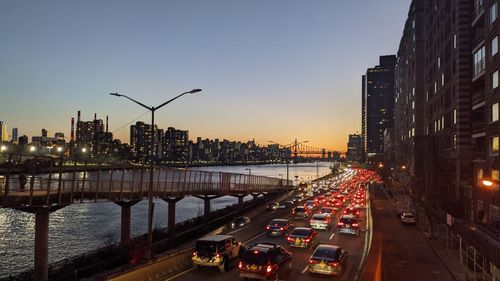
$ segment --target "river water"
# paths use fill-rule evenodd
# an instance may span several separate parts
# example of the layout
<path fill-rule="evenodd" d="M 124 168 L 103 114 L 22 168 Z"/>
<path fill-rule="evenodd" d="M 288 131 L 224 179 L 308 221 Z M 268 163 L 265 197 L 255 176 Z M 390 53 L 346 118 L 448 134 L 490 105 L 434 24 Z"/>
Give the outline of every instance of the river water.
<path fill-rule="evenodd" d="M 120 206 L 110 202 L 100 202 L 96 203 L 87 203 L 73 204 L 50 214 L 49 229 L 49 263 L 61 260 L 85 253 L 119 241 L 120 237 Z M 34 263 L 34 232 L 35 220 L 34 215 L 11 209 L 0 209 L 0 278 L 15 274 L 32 268 Z M 274 165 L 222 166 L 192 168 L 198 170 L 228 172 L 280 178 L 286 179 L 286 165 L 278 164 Z M 317 163 L 289 164 L 289 179 L 297 182 L 301 180 L 308 181 L 328 174 L 330 163 L 324 162 Z M 203 200 L 188 196 L 177 203 L 176 221 L 180 222 L 203 214 Z M 131 233 L 133 237 L 147 232 L 147 200 L 143 200 L 131 208 Z M 162 228 L 167 226 L 167 203 L 158 199 L 155 203 L 155 209 L 153 227 Z M 212 210 L 218 209 L 237 203 L 237 198 L 227 196 L 212 200 Z M 247 196 L 244 200 L 250 200 L 252 196 Z"/>

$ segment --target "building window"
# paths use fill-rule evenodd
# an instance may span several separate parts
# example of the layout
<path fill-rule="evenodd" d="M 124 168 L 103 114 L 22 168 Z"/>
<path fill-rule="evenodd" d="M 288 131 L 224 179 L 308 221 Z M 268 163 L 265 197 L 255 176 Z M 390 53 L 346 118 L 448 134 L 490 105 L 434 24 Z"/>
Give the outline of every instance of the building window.
<path fill-rule="evenodd" d="M 484 176 L 484 172 L 482 168 L 479 168 L 477 171 L 476 178 L 478 182 L 482 180 Z"/>
<path fill-rule="evenodd" d="M 491 122 L 495 122 L 499 120 L 499 103 L 496 103 L 491 105 Z"/>
<path fill-rule="evenodd" d="M 455 108 L 453 111 L 453 123 L 456 124 L 457 122 L 457 111 Z"/>
<path fill-rule="evenodd" d="M 474 76 L 476 76 L 482 73 L 485 69 L 485 47 L 483 46 L 477 50 L 474 54 L 473 56 L 474 64 L 473 70 L 474 72 Z"/>
<path fill-rule="evenodd" d="M 494 56 L 498 51 L 498 36 L 495 36 L 491 41 L 491 56 Z"/>
<path fill-rule="evenodd" d="M 499 74 L 497 69 L 494 73 L 493 71 L 491 78 L 492 82 L 492 89 L 494 89 L 498 87 L 499 83 Z"/>
<path fill-rule="evenodd" d="M 500 179 L 499 174 L 500 176 L 499 171 L 500 170 L 494 169 L 491 172 L 491 177 L 493 180 L 497 180 L 498 181 Z"/>
<path fill-rule="evenodd" d="M 443 74 L 442 72 L 441 83 L 442 81 L 441 85 L 444 86 L 445 80 L 444 72 Z"/>
<path fill-rule="evenodd" d="M 497 18 L 497 2 L 495 1 L 490 7 L 489 13 L 490 19 L 490 24 L 494 23 L 494 22 Z"/>
<path fill-rule="evenodd" d="M 500 207 L 496 206 L 497 205 L 490 204 L 489 207 L 489 222 L 491 223 L 500 221 Z"/>
<path fill-rule="evenodd" d="M 492 154 L 497 155 L 499 151 L 499 136 L 494 136 L 490 138 L 490 154 Z"/>
<path fill-rule="evenodd" d="M 437 62 L 437 68 L 440 69 L 441 62 L 440 57 L 438 57 Z"/>
<path fill-rule="evenodd" d="M 457 48 L 457 36 L 455 33 L 453 36 L 453 47 L 456 48 Z"/>

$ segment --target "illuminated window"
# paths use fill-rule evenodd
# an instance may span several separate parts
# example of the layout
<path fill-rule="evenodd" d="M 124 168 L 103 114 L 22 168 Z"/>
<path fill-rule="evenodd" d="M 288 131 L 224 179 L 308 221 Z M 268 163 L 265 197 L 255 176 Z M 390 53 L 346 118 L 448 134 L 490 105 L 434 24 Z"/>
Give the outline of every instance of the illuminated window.
<path fill-rule="evenodd" d="M 453 121 L 455 125 L 457 122 L 457 111 L 455 108 L 453 111 Z"/>
<path fill-rule="evenodd" d="M 454 34 L 453 39 L 453 45 L 455 49 L 457 46 L 457 36 L 458 35 Z"/>
<path fill-rule="evenodd" d="M 499 180 L 500 178 L 499 179 L 500 173 L 500 171 L 496 169 L 492 169 L 491 174 L 492 179 L 495 180 Z"/>
<path fill-rule="evenodd" d="M 494 136 L 490 138 L 490 153 L 493 154 L 498 154 L 499 150 L 499 136 Z"/>
<path fill-rule="evenodd" d="M 491 41 L 491 56 L 494 56 L 498 51 L 498 36 L 495 36 Z"/>
<path fill-rule="evenodd" d="M 492 24 L 497 18 L 497 2 L 495 1 L 490 7 L 489 12 L 490 20 L 490 24 Z"/>
<path fill-rule="evenodd" d="M 492 73 L 491 77 L 492 83 L 492 89 L 494 89 L 498 87 L 499 83 L 499 74 L 497 69 L 496 71 Z"/>
<path fill-rule="evenodd" d="M 498 108 L 499 104 L 497 103 L 491 105 L 491 122 L 494 122 L 499 120 L 499 106 Z"/>

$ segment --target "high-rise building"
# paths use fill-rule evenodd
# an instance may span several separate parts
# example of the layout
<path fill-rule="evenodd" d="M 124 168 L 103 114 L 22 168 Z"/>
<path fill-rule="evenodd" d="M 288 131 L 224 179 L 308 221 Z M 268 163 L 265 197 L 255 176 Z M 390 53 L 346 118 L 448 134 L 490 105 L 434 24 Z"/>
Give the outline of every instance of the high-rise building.
<path fill-rule="evenodd" d="M 145 123 L 138 120 L 135 125 L 130 125 L 130 143 L 134 159 L 141 160 L 145 159 L 149 160 L 150 156 L 151 131 L 151 125 Z M 154 131 L 155 132 L 157 131 L 157 127 L 155 124 Z M 157 145 L 161 145 L 161 143 L 157 143 Z M 156 159 L 159 155 L 155 155 Z"/>
<path fill-rule="evenodd" d="M 363 143 L 361 135 L 357 134 L 350 134 L 349 137 L 347 147 L 348 145 L 347 156 L 346 154 L 347 161 L 352 161 L 359 162 L 363 159 L 362 158 Z"/>
<path fill-rule="evenodd" d="M 8 131 L 7 130 L 7 126 L 5 121 L 0 121 L 0 142 L 5 142 L 9 141 Z"/>
<path fill-rule="evenodd" d="M 500 68 L 499 39 L 500 31 L 498 15 L 499 11 L 498 1 L 488 0 L 481 1 L 475 0 L 471 16 L 472 37 L 470 41 L 472 58 L 472 77 L 471 81 L 472 103 L 472 115 L 473 179 L 473 186 L 470 219 L 483 227 L 496 231 L 500 230 L 500 198 L 498 190 L 486 188 L 481 184 L 481 179 L 488 178 L 498 181 L 500 180 L 499 142 L 500 128 L 499 106 L 500 100 L 499 75 Z"/>
<path fill-rule="evenodd" d="M 381 56 L 379 65 L 368 69 L 364 78 L 362 94 L 363 98 L 362 106 L 363 118 L 362 125 L 365 157 L 368 162 L 381 160 L 383 156 L 384 130 L 387 128 L 392 128 L 394 124 L 394 117 L 393 113 L 394 105 L 394 84 L 395 78 L 394 71 L 396 63 L 396 55 L 388 55 L 386 56 Z"/>
<path fill-rule="evenodd" d="M 178 130 L 170 126 L 164 134 L 163 143 L 164 158 L 168 161 L 179 161 L 183 162 L 188 161 L 189 151 L 188 144 L 189 138 L 189 134 L 187 130 Z"/>
<path fill-rule="evenodd" d="M 18 141 L 18 128 L 13 128 L 12 131 L 12 136 L 11 140 L 13 143 L 17 143 Z"/>
<path fill-rule="evenodd" d="M 43 137 L 48 137 L 48 130 L 44 128 L 40 131 L 42 132 L 41 135 Z"/>
<path fill-rule="evenodd" d="M 393 132 L 388 131 L 389 142 L 392 139 L 391 149 L 387 149 L 388 157 L 394 160 L 393 164 L 399 167 L 405 167 L 406 171 L 411 175 L 416 182 L 416 187 L 411 191 L 425 193 L 424 177 L 425 133 L 424 115 L 425 111 L 425 74 L 424 70 L 425 64 L 425 30 L 424 1 L 412 1 L 408 14 L 399 46 L 397 62 L 395 72 L 395 98 L 394 113 L 395 119 Z"/>

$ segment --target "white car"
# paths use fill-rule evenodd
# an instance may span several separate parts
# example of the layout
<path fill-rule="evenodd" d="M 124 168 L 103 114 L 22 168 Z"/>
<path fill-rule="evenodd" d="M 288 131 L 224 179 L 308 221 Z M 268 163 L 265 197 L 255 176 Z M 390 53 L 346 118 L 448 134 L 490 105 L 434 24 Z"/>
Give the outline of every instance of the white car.
<path fill-rule="evenodd" d="M 416 223 L 416 219 L 414 215 L 411 213 L 402 213 L 400 219 L 401 217 L 401 222 L 404 224 L 414 224 Z"/>

